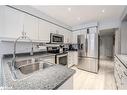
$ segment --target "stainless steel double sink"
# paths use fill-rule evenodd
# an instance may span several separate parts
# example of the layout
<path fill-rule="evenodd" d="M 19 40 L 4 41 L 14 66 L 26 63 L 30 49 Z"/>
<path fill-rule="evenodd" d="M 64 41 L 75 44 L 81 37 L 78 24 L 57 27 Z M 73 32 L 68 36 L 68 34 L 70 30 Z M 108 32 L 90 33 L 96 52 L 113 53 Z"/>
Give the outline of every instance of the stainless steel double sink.
<path fill-rule="evenodd" d="M 33 58 L 25 60 L 20 60 L 15 62 L 15 68 L 20 70 L 22 74 L 29 74 L 39 70 L 40 69 L 44 69 L 53 65 L 52 63 L 44 62 L 41 60 L 40 62 L 40 60 L 36 58 Z"/>

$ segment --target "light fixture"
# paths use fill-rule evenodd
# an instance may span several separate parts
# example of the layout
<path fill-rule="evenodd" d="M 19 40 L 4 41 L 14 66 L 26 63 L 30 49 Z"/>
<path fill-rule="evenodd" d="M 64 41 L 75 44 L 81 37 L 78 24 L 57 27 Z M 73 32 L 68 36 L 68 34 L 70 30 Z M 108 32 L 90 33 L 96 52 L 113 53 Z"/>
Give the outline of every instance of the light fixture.
<path fill-rule="evenodd" d="M 68 11 L 71 11 L 71 8 L 69 6 Z"/>
<path fill-rule="evenodd" d="M 102 12 L 103 13 L 106 11 L 103 9 Z"/>

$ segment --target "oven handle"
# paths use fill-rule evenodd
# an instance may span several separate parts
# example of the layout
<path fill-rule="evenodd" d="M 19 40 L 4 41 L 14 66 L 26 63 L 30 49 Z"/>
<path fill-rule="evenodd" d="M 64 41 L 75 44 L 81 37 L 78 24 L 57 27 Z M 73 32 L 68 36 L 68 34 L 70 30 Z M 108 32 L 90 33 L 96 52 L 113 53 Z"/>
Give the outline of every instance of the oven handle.
<path fill-rule="evenodd" d="M 68 56 L 68 54 L 62 54 L 60 55 L 55 55 L 58 57 Z"/>

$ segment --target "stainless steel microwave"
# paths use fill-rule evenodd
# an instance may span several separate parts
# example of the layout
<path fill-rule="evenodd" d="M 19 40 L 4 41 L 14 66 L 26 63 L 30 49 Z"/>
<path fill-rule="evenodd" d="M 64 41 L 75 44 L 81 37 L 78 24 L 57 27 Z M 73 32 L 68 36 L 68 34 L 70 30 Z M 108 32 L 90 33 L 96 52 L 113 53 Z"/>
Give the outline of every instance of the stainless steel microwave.
<path fill-rule="evenodd" d="M 63 35 L 51 33 L 50 36 L 50 43 L 63 43 L 64 41 L 64 36 Z"/>

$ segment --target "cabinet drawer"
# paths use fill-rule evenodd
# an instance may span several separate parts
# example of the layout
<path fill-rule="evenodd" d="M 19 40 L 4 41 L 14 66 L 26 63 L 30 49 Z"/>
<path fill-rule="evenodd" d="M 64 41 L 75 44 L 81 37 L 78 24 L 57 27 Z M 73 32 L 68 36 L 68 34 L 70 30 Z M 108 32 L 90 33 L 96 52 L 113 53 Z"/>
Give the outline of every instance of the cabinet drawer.
<path fill-rule="evenodd" d="M 55 65 L 55 57 L 46 57 L 44 58 L 40 58 L 41 61 L 45 62 L 54 63 Z"/>

